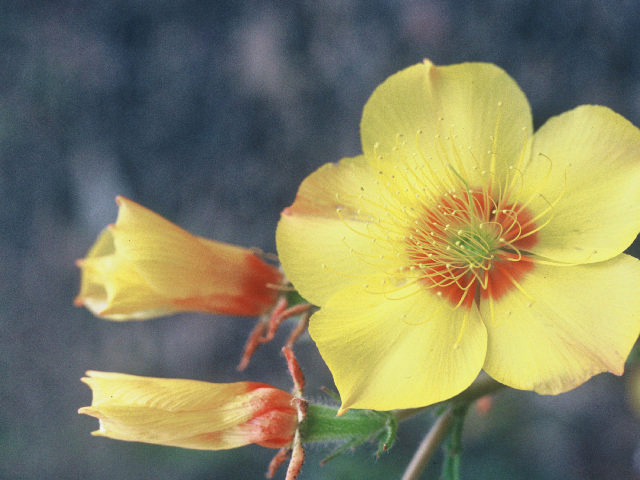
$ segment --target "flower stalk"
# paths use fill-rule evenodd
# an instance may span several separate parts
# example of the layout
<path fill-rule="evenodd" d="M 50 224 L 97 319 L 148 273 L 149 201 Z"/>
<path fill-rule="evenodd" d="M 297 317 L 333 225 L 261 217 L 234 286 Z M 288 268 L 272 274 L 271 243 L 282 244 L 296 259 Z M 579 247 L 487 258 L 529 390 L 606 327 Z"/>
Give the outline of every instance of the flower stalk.
<path fill-rule="evenodd" d="M 398 422 L 404 421 L 427 410 L 441 406 L 444 410 L 437 419 L 427 433 L 412 458 L 403 475 L 402 480 L 417 480 L 437 451 L 439 447 L 449 434 L 442 478 L 446 480 L 459 478 L 459 471 L 462 429 L 468 408 L 476 401 L 488 395 L 491 395 L 506 387 L 484 374 L 476 380 L 468 389 L 450 400 L 427 407 L 397 411 L 394 416 Z"/>
<path fill-rule="evenodd" d="M 444 459 L 442 475 L 442 480 L 460 480 L 460 468 L 462 445 L 462 434 L 464 423 L 468 409 L 470 405 L 466 403 L 454 407 L 452 413 L 453 417 L 449 435 L 445 445 Z"/>
<path fill-rule="evenodd" d="M 411 460 L 401 479 L 404 480 L 418 480 L 430 460 L 436 452 L 442 442 L 446 437 L 453 423 L 454 413 L 454 407 L 448 407 L 445 411 L 436 421 L 422 441 Z"/>

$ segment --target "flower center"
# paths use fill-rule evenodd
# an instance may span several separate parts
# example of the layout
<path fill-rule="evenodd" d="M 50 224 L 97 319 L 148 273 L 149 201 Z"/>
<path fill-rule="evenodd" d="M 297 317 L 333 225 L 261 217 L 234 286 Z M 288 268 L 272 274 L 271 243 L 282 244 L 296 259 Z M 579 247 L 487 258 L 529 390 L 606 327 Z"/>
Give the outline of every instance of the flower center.
<path fill-rule="evenodd" d="M 457 194 L 453 192 L 441 197 L 434 208 L 427 208 L 416 221 L 407 241 L 407 252 L 411 262 L 410 270 L 417 273 L 418 281 L 427 287 L 435 290 L 436 294 L 448 299 L 455 307 L 462 306 L 470 307 L 473 302 L 485 298 L 498 299 L 511 289 L 517 287 L 520 279 L 534 267 L 526 251 L 537 242 L 537 229 L 533 217 L 525 207 L 515 203 L 509 203 L 506 198 L 494 199 L 488 192 L 471 191 Z"/>
<path fill-rule="evenodd" d="M 490 231 L 486 227 L 484 223 L 480 223 L 477 227 L 468 227 L 462 228 L 453 234 L 447 241 L 447 247 L 456 261 L 464 265 L 468 265 L 474 268 L 478 268 L 490 261 L 494 258 L 494 252 L 496 248 L 496 238 L 495 231 Z M 485 227 L 483 232 L 482 226 Z"/>

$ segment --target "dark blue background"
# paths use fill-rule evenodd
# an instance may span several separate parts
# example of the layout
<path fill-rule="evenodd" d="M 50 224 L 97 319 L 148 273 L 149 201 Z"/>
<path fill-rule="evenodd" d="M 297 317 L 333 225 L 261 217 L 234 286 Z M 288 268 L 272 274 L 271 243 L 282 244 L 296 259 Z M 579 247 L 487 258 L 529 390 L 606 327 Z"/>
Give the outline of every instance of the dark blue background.
<path fill-rule="evenodd" d="M 0 6 L 0 240 L 0 478 L 157 479 L 262 478 L 272 451 L 253 446 L 229 452 L 198 452 L 113 441 L 88 436 L 98 425 L 94 419 L 76 414 L 77 408 L 90 403 L 90 391 L 78 381 L 86 368 L 217 381 L 256 380 L 291 388 L 276 345 L 261 349 L 248 370 L 240 375 L 234 368 L 253 320 L 188 314 L 140 323 L 115 324 L 94 318 L 86 310 L 71 307 L 80 279 L 73 260 L 84 255 L 102 228 L 116 217 L 115 194 L 124 194 L 200 235 L 274 252 L 274 229 L 281 209 L 292 202 L 299 182 L 319 165 L 361 152 L 358 128 L 362 107 L 373 89 L 389 75 L 426 57 L 440 64 L 473 60 L 495 62 L 514 76 L 530 99 L 537 127 L 549 117 L 583 103 L 605 104 L 640 126 L 640 4 L 636 1 L 349 1 L 111 1 L 3 2 Z M 550 398 L 514 391 L 500 395 L 488 417 L 471 416 L 465 431 L 464 478 L 509 479 L 570 479 L 634 478 L 633 458 L 638 456 L 640 425 L 625 403 L 625 380 L 602 375 L 570 394 Z M 398 444 L 378 462 L 366 448 L 320 468 L 317 463 L 328 450 L 312 448 L 301 479 L 398 478 L 430 421 L 428 416 L 401 427 Z M 308 338 L 296 350 L 309 379 L 308 397 L 322 399 L 319 387 L 332 381 Z M 424 478 L 436 478 L 438 466 L 433 466 Z"/>

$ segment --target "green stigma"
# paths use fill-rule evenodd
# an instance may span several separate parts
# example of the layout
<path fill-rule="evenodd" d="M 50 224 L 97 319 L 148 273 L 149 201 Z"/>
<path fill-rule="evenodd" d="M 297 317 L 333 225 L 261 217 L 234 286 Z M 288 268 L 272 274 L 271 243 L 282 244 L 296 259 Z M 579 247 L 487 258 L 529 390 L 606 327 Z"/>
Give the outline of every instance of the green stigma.
<path fill-rule="evenodd" d="M 448 240 L 450 251 L 459 258 L 460 263 L 476 268 L 484 266 L 494 258 L 494 253 L 497 248 L 497 239 L 495 233 L 486 227 L 486 224 L 482 223 L 475 227 L 457 230 Z"/>

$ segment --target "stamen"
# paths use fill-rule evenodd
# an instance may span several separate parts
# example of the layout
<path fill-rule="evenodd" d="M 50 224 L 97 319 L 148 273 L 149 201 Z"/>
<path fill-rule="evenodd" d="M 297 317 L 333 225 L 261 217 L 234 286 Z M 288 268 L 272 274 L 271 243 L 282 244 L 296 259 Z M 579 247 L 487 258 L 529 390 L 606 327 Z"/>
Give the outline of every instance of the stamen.
<path fill-rule="evenodd" d="M 528 211 L 515 204 L 504 204 L 490 196 L 486 191 L 475 191 L 464 183 L 462 195 L 442 195 L 434 209 L 427 209 L 421 221 L 413 220 L 411 234 L 406 237 L 408 258 L 419 268 L 410 269 L 424 287 L 436 289 L 438 295 L 447 297 L 455 309 L 463 306 L 469 308 L 474 300 L 476 290 L 484 292 L 482 296 L 502 296 L 506 287 L 499 277 L 505 273 L 508 264 L 515 264 L 523 259 L 522 248 L 531 246 L 536 240 L 535 232 L 531 234 L 531 230 L 537 228 Z M 519 287 L 516 277 L 533 266 L 529 262 L 526 268 L 519 268 L 507 277 L 515 288 Z M 495 270 L 495 261 L 501 262 L 502 266 Z M 493 276 L 499 283 L 492 289 Z M 460 175 L 453 169 L 455 177 Z"/>

